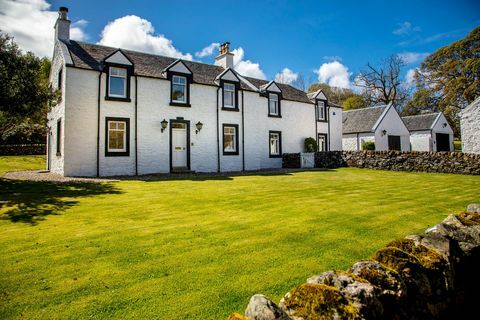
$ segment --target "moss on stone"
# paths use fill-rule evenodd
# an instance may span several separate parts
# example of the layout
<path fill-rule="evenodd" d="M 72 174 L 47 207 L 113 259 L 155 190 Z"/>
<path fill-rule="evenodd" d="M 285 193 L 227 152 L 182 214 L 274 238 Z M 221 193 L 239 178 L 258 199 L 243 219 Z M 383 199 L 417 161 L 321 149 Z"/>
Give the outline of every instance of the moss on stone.
<path fill-rule="evenodd" d="M 233 313 L 229 316 L 228 320 L 249 320 L 251 319 L 238 313 Z"/>
<path fill-rule="evenodd" d="M 401 239 L 390 242 L 386 247 L 392 247 L 397 248 L 410 255 L 418 259 L 422 266 L 430 270 L 439 271 L 443 271 L 448 263 L 439 253 L 420 244 L 415 244 L 415 241 L 411 239 Z"/>
<path fill-rule="evenodd" d="M 480 214 L 468 212 L 462 212 L 456 216 L 460 221 L 463 225 L 467 226 L 480 225 Z"/>
<path fill-rule="evenodd" d="M 377 251 L 374 255 L 373 259 L 394 270 L 399 273 L 407 268 L 414 269 L 418 269 L 422 265 L 420 261 L 414 256 L 398 248 L 394 247 L 387 247 Z"/>
<path fill-rule="evenodd" d="M 392 270 L 388 270 L 388 272 L 386 267 L 383 274 L 380 270 L 371 267 L 367 267 L 361 269 L 358 273 L 358 277 L 362 278 L 374 285 L 385 290 L 392 290 L 394 291 L 398 289 L 398 279 L 392 276 L 388 276 L 387 272 L 396 274 L 398 278 L 400 277 L 396 271 Z"/>
<path fill-rule="evenodd" d="M 356 319 L 358 315 L 358 311 L 342 294 L 339 290 L 333 287 L 321 284 L 312 284 L 306 283 L 292 290 L 284 299 L 284 304 L 285 308 L 292 311 L 292 316 L 301 317 L 305 319 L 316 320 L 323 320 L 335 318 L 344 319 Z"/>

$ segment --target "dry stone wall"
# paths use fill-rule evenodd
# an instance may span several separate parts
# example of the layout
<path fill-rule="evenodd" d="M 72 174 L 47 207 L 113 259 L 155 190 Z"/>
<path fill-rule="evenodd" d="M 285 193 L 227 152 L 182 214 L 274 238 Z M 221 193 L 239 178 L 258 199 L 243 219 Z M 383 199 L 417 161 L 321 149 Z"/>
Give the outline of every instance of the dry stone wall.
<path fill-rule="evenodd" d="M 354 263 L 347 271 L 328 271 L 308 279 L 302 284 L 288 292 L 277 305 L 265 296 L 258 294 L 251 297 L 244 315 L 233 313 L 228 320 L 296 320 L 319 319 L 463 319 L 477 312 L 476 304 L 479 298 L 480 278 L 478 270 L 480 270 L 480 204 L 474 204 L 469 206 L 465 212 L 449 216 L 440 223 L 418 235 L 412 235 L 392 242 L 375 253 L 371 259 Z"/>

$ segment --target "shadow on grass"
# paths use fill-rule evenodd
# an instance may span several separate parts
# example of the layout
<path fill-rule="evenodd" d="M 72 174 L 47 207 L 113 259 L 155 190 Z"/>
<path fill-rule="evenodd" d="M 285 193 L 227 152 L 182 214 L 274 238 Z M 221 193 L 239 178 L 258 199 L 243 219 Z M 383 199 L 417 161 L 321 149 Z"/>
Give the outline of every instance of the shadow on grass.
<path fill-rule="evenodd" d="M 129 181 L 144 181 L 148 182 L 171 181 L 181 180 L 198 181 L 213 181 L 218 180 L 225 181 L 234 180 L 235 177 L 254 176 L 291 176 L 295 173 L 308 172 L 335 172 L 335 169 L 325 169 L 289 169 L 267 170 L 235 172 L 213 173 L 184 173 L 162 174 L 154 174 L 139 176 L 122 176 L 112 177 L 115 179 Z"/>
<path fill-rule="evenodd" d="M 43 220 L 49 215 L 56 215 L 65 210 L 77 204 L 76 198 L 95 196 L 105 194 L 120 194 L 121 192 L 113 184 L 107 183 L 63 183 L 17 180 L 12 180 L 0 178 L 0 208 L 2 212 L 0 219 L 26 223 L 34 225 Z"/>

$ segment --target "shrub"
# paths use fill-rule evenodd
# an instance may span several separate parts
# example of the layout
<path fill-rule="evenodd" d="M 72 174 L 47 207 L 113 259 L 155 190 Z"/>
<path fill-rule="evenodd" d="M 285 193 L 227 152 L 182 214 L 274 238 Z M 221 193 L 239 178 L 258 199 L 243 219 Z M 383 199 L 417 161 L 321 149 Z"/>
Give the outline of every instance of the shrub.
<path fill-rule="evenodd" d="M 375 150 L 375 143 L 372 141 L 366 141 L 362 142 L 362 150 Z"/>
<path fill-rule="evenodd" d="M 318 151 L 318 147 L 317 143 L 315 139 L 311 137 L 307 137 L 309 138 L 305 138 L 304 145 L 304 152 L 316 152 Z"/>

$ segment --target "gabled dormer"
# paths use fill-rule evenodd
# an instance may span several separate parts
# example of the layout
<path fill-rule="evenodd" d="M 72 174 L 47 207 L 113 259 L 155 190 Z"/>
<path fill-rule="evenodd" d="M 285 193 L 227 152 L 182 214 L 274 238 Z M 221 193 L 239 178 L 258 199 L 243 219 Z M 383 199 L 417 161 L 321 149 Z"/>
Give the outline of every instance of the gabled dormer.
<path fill-rule="evenodd" d="M 107 76 L 106 81 L 106 94 L 105 99 L 108 100 L 130 102 L 130 82 L 131 77 L 134 73 L 134 64 L 130 58 L 120 49 L 118 49 L 108 56 L 103 61 L 103 69 Z"/>
<path fill-rule="evenodd" d="M 240 88 L 240 79 L 236 72 L 231 68 L 227 68 L 215 78 L 215 82 L 222 88 L 222 110 L 229 111 L 239 111 L 238 102 L 238 92 Z"/>
<path fill-rule="evenodd" d="M 169 80 L 171 84 L 170 89 L 170 106 L 190 107 L 190 86 L 193 81 L 193 73 L 188 67 L 181 59 L 178 59 L 163 70 L 165 77 Z"/>
<path fill-rule="evenodd" d="M 328 114 L 327 110 L 328 103 L 328 99 L 322 90 L 320 89 L 315 92 L 308 94 L 309 99 L 315 104 L 315 116 L 317 121 L 322 122 L 327 122 L 328 120 Z"/>
<path fill-rule="evenodd" d="M 260 95 L 265 96 L 268 101 L 268 117 L 274 117 L 281 118 L 281 106 L 282 92 L 276 82 L 272 80 L 268 83 L 260 87 Z"/>

